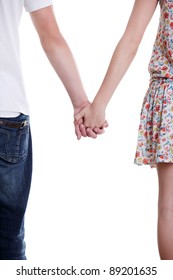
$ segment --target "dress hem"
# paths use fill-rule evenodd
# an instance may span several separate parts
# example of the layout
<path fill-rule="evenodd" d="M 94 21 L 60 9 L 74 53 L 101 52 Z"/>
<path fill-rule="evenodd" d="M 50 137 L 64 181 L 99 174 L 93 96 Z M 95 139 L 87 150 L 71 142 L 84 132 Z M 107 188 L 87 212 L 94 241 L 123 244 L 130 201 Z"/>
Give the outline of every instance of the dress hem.
<path fill-rule="evenodd" d="M 140 166 L 148 165 L 149 166 L 152 168 L 155 168 L 157 164 L 162 163 L 169 164 L 167 163 L 172 163 L 173 165 L 173 161 L 162 161 L 148 162 L 147 163 L 143 162 L 134 161 L 134 164 Z"/>

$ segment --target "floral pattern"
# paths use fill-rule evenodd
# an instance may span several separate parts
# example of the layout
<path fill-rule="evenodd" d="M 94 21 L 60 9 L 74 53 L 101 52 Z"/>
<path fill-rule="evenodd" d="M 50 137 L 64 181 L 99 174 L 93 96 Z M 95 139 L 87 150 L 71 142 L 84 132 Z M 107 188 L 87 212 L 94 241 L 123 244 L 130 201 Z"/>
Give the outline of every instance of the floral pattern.
<path fill-rule="evenodd" d="M 159 26 L 149 66 L 149 71 L 151 78 L 149 88 L 144 98 L 141 111 L 136 154 L 135 159 L 135 163 L 139 165 L 148 164 L 152 167 L 155 167 L 157 162 L 173 162 L 173 0 L 163 0 L 161 3 L 161 12 Z"/>

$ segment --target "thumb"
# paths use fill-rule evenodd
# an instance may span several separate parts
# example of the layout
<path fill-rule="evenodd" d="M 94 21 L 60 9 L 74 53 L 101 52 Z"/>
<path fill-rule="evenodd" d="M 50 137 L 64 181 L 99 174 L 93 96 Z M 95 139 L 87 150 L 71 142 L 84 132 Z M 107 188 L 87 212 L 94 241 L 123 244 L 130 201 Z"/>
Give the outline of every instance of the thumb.
<path fill-rule="evenodd" d="M 74 116 L 74 123 L 77 124 L 82 124 L 83 123 L 83 119 L 85 114 L 83 111 L 80 111 L 79 113 Z"/>

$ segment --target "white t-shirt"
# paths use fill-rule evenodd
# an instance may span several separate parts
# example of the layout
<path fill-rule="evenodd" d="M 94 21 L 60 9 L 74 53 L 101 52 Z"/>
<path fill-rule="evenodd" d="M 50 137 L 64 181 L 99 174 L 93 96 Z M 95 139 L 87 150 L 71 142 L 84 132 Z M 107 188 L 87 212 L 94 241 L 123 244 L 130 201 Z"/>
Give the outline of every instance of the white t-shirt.
<path fill-rule="evenodd" d="M 20 59 L 19 36 L 18 30 L 21 17 L 24 6 L 26 11 L 30 12 L 52 5 L 52 0 L 0 0 L 0 112 L 20 112 L 27 115 L 29 114 L 29 108 L 28 103 L 26 97 L 24 84 L 22 75 Z"/>

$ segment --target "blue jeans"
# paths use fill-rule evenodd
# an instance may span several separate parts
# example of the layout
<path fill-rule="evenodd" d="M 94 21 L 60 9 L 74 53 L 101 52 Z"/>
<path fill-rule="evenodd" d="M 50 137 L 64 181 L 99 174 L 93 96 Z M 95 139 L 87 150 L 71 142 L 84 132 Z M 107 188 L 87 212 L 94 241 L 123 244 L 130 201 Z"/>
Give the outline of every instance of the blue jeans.
<path fill-rule="evenodd" d="M 32 166 L 32 146 L 29 122 L 29 116 L 21 114 L 15 118 L 0 118 L 0 260 L 26 260 L 25 252 L 24 229 L 24 217 L 28 199 L 31 184 Z"/>

